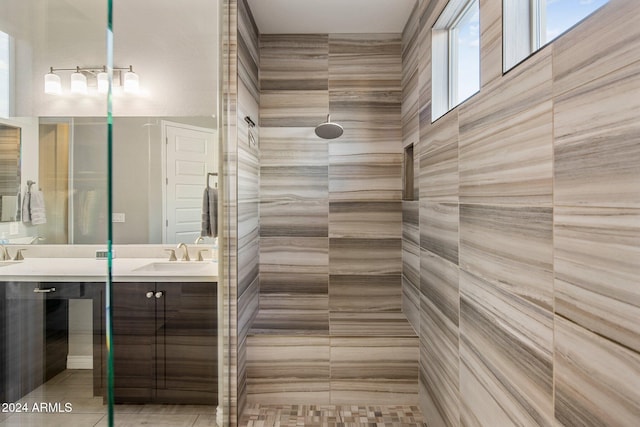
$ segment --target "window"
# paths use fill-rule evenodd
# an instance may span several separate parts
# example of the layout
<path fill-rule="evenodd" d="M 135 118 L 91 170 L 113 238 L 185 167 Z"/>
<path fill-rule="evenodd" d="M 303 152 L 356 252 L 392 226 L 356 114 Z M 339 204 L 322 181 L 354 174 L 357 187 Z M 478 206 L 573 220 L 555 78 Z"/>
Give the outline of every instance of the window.
<path fill-rule="evenodd" d="M 435 120 L 464 101 L 479 90 L 480 82 L 479 8 L 479 0 L 451 0 L 433 27 L 432 36 L 432 119 Z"/>
<path fill-rule="evenodd" d="M 503 70 L 507 71 L 531 54 L 553 40 L 583 19 L 604 5 L 609 0 L 503 0 L 503 41 L 504 53 Z"/>
<path fill-rule="evenodd" d="M 7 34 L 0 31 L 0 117 L 9 117 L 11 104 L 11 74 L 12 52 L 12 38 Z"/>

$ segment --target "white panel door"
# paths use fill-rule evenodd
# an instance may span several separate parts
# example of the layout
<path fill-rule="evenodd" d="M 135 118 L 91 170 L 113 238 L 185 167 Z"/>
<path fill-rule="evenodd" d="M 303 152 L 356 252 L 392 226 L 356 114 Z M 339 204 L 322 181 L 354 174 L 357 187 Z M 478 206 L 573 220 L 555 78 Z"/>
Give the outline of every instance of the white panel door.
<path fill-rule="evenodd" d="M 163 243 L 192 243 L 200 236 L 201 226 L 203 194 L 207 184 L 207 172 L 215 172 L 215 159 L 216 135 L 214 130 L 189 126 L 165 121 L 163 127 L 165 138 L 166 155 L 165 168 L 164 217 L 165 229 L 163 235 Z M 211 179 L 212 186 L 215 180 Z"/>

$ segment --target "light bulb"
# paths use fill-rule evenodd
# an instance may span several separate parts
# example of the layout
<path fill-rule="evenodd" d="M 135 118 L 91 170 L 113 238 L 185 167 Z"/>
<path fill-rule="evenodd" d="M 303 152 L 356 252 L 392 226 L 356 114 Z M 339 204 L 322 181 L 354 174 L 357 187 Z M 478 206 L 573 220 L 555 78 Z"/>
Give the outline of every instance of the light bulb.
<path fill-rule="evenodd" d="M 131 65 L 129 69 L 124 75 L 124 93 L 138 93 L 139 89 L 139 78 L 137 74 L 133 71 Z"/>
<path fill-rule="evenodd" d="M 52 72 L 45 74 L 44 81 L 44 92 L 47 94 L 52 94 L 57 95 L 61 94 L 61 81 L 60 77 Z"/>
<path fill-rule="evenodd" d="M 98 93 L 102 94 L 106 94 L 108 92 L 109 84 L 108 74 L 104 71 L 97 74 L 97 87 Z"/>
<path fill-rule="evenodd" d="M 71 74 L 71 93 L 76 94 L 87 94 L 87 81 L 86 76 L 77 69 L 77 71 Z"/>

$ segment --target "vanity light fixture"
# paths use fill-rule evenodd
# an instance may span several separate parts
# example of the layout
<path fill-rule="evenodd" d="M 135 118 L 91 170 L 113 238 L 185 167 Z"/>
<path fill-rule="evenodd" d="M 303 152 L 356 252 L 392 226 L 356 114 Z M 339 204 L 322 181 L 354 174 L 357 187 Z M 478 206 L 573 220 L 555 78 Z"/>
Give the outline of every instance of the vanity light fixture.
<path fill-rule="evenodd" d="M 88 87 L 96 87 L 97 92 L 101 94 L 107 94 L 109 86 L 109 78 L 106 66 L 98 67 L 83 67 L 77 66 L 74 68 L 58 68 L 50 67 L 50 71 L 44 77 L 44 92 L 47 94 L 58 95 L 62 94 L 62 88 L 61 79 L 58 72 L 65 71 L 72 71 L 70 78 L 70 92 L 73 94 L 80 94 L 85 95 L 89 93 Z M 114 86 L 121 86 L 125 93 L 134 94 L 139 92 L 139 75 L 133 71 L 131 64 L 129 67 L 113 67 L 113 82 Z"/>

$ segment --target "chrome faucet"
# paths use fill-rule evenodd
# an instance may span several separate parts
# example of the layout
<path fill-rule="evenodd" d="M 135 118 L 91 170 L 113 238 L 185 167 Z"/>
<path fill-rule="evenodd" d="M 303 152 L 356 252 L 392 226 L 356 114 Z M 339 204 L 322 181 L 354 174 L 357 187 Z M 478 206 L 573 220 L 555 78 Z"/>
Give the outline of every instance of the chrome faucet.
<path fill-rule="evenodd" d="M 204 237 L 200 236 L 194 241 L 195 246 L 196 245 L 200 244 L 199 243 L 204 241 Z"/>
<path fill-rule="evenodd" d="M 36 244 L 37 242 L 44 241 L 45 239 L 44 237 L 38 236 L 34 236 L 29 243 L 30 244 Z"/>
<path fill-rule="evenodd" d="M 184 243 L 180 243 L 177 247 L 176 249 L 184 248 L 183 256 L 182 256 L 181 260 L 184 261 L 190 261 L 190 259 L 187 245 Z"/>
<path fill-rule="evenodd" d="M 4 245 L 0 245 L 0 260 L 2 261 L 6 260 L 10 260 L 11 258 L 6 247 Z"/>

